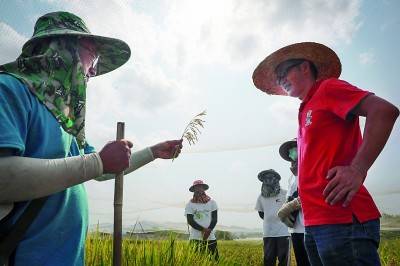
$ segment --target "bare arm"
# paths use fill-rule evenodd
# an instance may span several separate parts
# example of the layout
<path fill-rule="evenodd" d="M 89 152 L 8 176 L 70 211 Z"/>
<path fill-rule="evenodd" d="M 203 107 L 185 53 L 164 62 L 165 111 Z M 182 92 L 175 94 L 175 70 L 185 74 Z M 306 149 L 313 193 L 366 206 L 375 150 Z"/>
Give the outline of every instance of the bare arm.
<path fill-rule="evenodd" d="M 387 142 L 396 120 L 399 115 L 399 111 L 395 106 L 381 98 L 374 95 L 370 95 L 355 108 L 352 112 L 354 115 L 366 117 L 366 120 L 362 144 L 351 164 L 351 166 L 355 167 L 362 173 L 366 175 L 367 172 L 378 156 Z"/>
<path fill-rule="evenodd" d="M 343 199 L 343 207 L 348 206 L 352 199 L 359 189 L 365 178 L 369 169 L 381 152 L 387 141 L 393 128 L 395 122 L 399 114 L 399 110 L 393 105 L 385 100 L 374 95 L 370 95 L 363 100 L 351 113 L 353 115 L 366 117 L 366 121 L 364 130 L 363 141 L 357 153 L 349 166 L 338 166 L 329 170 L 327 176 L 330 180 L 323 193 L 326 198 L 326 202 L 332 205 Z"/>

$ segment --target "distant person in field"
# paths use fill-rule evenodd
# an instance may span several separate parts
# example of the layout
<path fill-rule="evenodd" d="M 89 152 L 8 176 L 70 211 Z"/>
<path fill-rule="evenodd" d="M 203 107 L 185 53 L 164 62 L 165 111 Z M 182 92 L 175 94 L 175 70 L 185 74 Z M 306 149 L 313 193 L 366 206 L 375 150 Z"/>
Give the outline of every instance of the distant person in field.
<path fill-rule="evenodd" d="M 130 49 L 126 43 L 120 40 L 91 34 L 83 20 L 73 14 L 66 12 L 55 12 L 43 15 L 36 22 L 33 35 L 23 46 L 21 55 L 14 61 L 0 66 L 0 247 L 0 265 L 8 261 L 9 265 L 84 265 L 84 248 L 88 225 L 88 204 L 87 195 L 83 183 L 92 179 L 103 180 L 112 179 L 115 173 L 123 171 L 129 173 L 157 158 L 171 158 L 176 150 L 178 154 L 182 146 L 182 140 L 166 141 L 131 154 L 132 143 L 128 140 L 112 141 L 108 143 L 97 153 L 85 137 L 86 86 L 90 78 L 107 73 L 123 65 L 130 58 Z M 31 222 L 26 231 L 21 229 L 20 225 Z M 22 233 L 19 239 L 14 236 Z M 107 108 L 107 106 L 99 106 L 96 108 Z"/>
<path fill-rule="evenodd" d="M 269 94 L 286 95 L 300 99 L 301 102 L 298 115 L 298 163 L 299 193 L 304 216 L 306 249 L 312 265 L 380 265 L 378 250 L 380 239 L 380 214 L 371 196 L 363 184 L 370 168 L 382 150 L 389 137 L 399 113 L 399 109 L 392 104 L 368 91 L 360 89 L 345 81 L 338 79 L 341 73 L 341 63 L 336 53 L 325 45 L 313 42 L 304 42 L 290 45 L 277 50 L 265 58 L 254 71 L 253 80 L 256 87 Z M 364 131 L 361 135 L 359 116 L 366 117 Z"/>
<path fill-rule="evenodd" d="M 219 258 L 217 246 L 217 241 L 214 229 L 218 220 L 218 208 L 216 202 L 207 195 L 205 191 L 210 187 L 201 180 L 195 180 L 189 190 L 194 195 L 186 205 L 185 210 L 185 215 L 187 219 L 187 222 L 190 226 L 189 241 L 197 248 L 195 249 L 201 252 L 210 252 L 213 257 L 217 260 Z"/>
<path fill-rule="evenodd" d="M 278 211 L 286 200 L 286 191 L 280 187 L 280 175 L 272 169 L 268 170 L 264 170 L 258 174 L 258 179 L 262 182 L 261 193 L 258 197 L 255 208 L 257 210 L 260 217 L 263 221 L 263 232 L 264 266 L 275 266 L 277 258 L 280 266 L 286 266 L 288 262 L 289 252 L 289 234 L 287 228 L 279 219 L 277 215 Z"/>
<path fill-rule="evenodd" d="M 297 143 L 296 139 L 285 142 L 280 146 L 279 151 L 280 156 L 285 160 L 290 162 L 290 169 L 292 173 L 289 179 L 288 190 L 286 196 L 286 201 L 280 209 L 277 214 L 281 221 L 288 226 L 288 232 L 290 233 L 296 260 L 296 264 L 299 266 L 309 266 L 310 264 L 306 251 L 304 241 L 304 225 L 303 216 L 300 203 L 300 198 L 298 195 L 298 177 L 297 173 L 298 169 L 297 160 Z"/>

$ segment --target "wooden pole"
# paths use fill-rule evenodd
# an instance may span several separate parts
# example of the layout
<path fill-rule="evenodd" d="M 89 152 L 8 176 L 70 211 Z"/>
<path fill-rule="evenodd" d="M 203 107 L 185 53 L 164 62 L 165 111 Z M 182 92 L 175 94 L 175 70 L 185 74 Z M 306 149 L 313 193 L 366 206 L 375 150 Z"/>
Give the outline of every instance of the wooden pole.
<path fill-rule="evenodd" d="M 117 174 L 115 178 L 114 202 L 114 220 L 113 243 L 113 266 L 121 266 L 122 256 L 122 216 L 123 194 L 123 179 L 124 173 L 122 172 Z M 124 130 L 125 126 L 124 122 L 117 122 L 117 135 L 115 139 L 120 140 L 124 138 Z"/>

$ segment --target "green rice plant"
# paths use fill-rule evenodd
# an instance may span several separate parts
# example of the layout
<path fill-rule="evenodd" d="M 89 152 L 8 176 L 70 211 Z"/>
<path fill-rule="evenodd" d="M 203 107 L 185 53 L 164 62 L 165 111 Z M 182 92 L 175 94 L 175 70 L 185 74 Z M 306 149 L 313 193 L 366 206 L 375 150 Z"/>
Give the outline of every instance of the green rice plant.
<path fill-rule="evenodd" d="M 212 266 L 217 265 L 228 266 L 244 265 L 242 266 L 255 265 L 262 266 L 263 257 L 263 244 L 262 240 L 254 241 L 249 241 L 241 240 L 237 241 L 219 240 L 218 247 L 220 258 L 217 262 L 208 253 L 200 253 L 186 240 L 178 240 L 171 234 L 169 238 L 164 240 L 144 240 L 124 237 L 122 249 L 123 254 L 122 263 L 127 266 L 151 266 L 190 266 L 194 265 L 205 266 Z M 104 234 L 97 231 L 89 234 L 86 243 L 86 248 L 85 265 L 101 266 L 112 265 L 112 235 L 108 234 Z M 392 237 L 388 238 L 384 236 L 381 240 L 379 251 L 381 262 L 383 266 L 389 266 L 400 265 L 400 237 Z M 291 261 L 292 265 L 296 265 L 293 250 L 291 251 Z"/>
<path fill-rule="evenodd" d="M 400 238 L 391 238 L 387 239 L 383 238 L 381 241 L 379 249 L 380 258 L 381 260 L 381 264 L 384 266 L 396 266 L 400 265 Z"/>
<path fill-rule="evenodd" d="M 185 266 L 198 265 L 202 266 L 225 265 L 240 265 L 227 258 L 221 258 L 218 262 L 207 253 L 203 253 L 196 251 L 188 241 L 179 241 L 172 237 L 166 240 L 144 240 L 124 238 L 122 245 L 123 256 L 122 261 L 123 265 L 135 266 L 138 265 L 144 266 L 148 265 L 171 266 L 180 265 Z M 86 247 L 85 265 L 91 265 L 95 266 L 102 265 L 112 265 L 112 235 L 104 236 L 97 232 L 88 235 Z"/>

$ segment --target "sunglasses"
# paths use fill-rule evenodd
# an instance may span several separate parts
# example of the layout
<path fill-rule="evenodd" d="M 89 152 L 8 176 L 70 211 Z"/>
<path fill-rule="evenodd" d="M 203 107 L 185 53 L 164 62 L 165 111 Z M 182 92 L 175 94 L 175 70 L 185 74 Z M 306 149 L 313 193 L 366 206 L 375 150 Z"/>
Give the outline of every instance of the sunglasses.
<path fill-rule="evenodd" d="M 295 67 L 301 64 L 306 60 L 302 59 L 291 59 L 283 62 L 276 67 L 275 71 L 277 78 L 277 85 L 278 85 L 282 86 L 284 79 L 286 79 L 287 76 L 290 70 Z"/>

